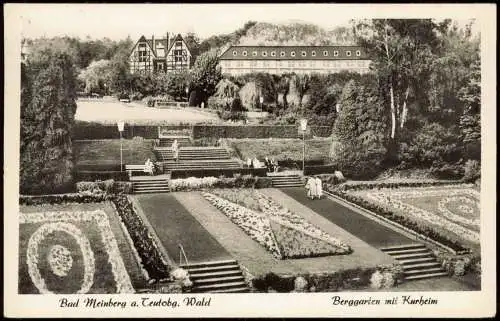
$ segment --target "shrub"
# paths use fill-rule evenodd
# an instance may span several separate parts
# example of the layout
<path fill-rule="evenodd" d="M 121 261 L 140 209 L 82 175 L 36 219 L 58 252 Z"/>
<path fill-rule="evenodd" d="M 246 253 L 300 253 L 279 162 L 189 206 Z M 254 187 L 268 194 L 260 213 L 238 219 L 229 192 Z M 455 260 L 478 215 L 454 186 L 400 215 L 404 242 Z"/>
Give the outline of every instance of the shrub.
<path fill-rule="evenodd" d="M 172 179 L 170 182 L 170 187 L 171 191 L 189 191 L 207 188 L 232 188 L 236 187 L 249 188 L 266 188 L 271 187 L 272 183 L 271 178 L 265 177 L 256 177 L 249 175 L 237 175 L 234 177 L 205 177 L 201 178 L 191 177 L 184 179 Z"/>
<path fill-rule="evenodd" d="M 463 179 L 466 181 L 470 181 L 471 182 L 475 181 L 480 178 L 481 174 L 481 166 L 479 161 L 475 160 L 469 160 L 465 163 L 464 170 L 464 175 Z"/>
<path fill-rule="evenodd" d="M 217 177 L 221 176 L 228 177 L 232 177 L 236 174 L 257 176 L 260 177 L 265 177 L 267 174 L 267 168 L 236 168 L 232 169 L 222 168 L 220 169 L 200 169 L 178 170 L 171 170 L 171 179 L 185 178 L 192 177 L 211 177 L 209 176 Z"/>
<path fill-rule="evenodd" d="M 112 179 L 108 180 L 91 182 L 87 181 L 76 182 L 76 188 L 77 192 L 83 192 L 88 191 L 92 192 L 97 190 L 111 194 L 131 193 L 132 189 L 132 182 L 115 181 Z"/>

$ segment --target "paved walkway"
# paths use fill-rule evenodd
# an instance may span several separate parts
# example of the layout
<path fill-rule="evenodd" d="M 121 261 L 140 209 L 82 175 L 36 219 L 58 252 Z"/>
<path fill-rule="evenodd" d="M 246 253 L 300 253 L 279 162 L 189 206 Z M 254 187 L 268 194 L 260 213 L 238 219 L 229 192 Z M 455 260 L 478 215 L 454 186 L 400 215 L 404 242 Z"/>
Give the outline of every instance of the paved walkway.
<path fill-rule="evenodd" d="M 135 197 L 163 246 L 173 260 L 178 264 L 179 256 L 179 243 L 183 245 L 185 251 L 190 263 L 231 259 L 231 255 L 226 250 L 176 199 L 172 194 L 160 193 L 162 194 L 139 195 Z"/>
<path fill-rule="evenodd" d="M 264 274 L 271 271 L 275 273 L 316 273 L 337 271 L 341 269 L 349 269 L 359 267 L 371 267 L 381 264 L 390 264 L 394 262 L 391 257 L 360 240 L 286 195 L 275 189 L 263 189 L 262 191 L 278 202 L 285 201 L 288 208 L 304 217 L 311 223 L 319 227 L 326 232 L 345 241 L 353 248 L 354 252 L 348 255 L 339 255 L 311 258 L 277 260 L 262 246 L 253 240 L 226 216 L 214 207 L 197 192 L 187 192 L 172 193 L 176 198 L 234 257 L 254 275 Z"/>
<path fill-rule="evenodd" d="M 317 213 L 369 244 L 378 248 L 406 244 L 415 243 L 415 241 L 387 227 L 382 225 L 371 219 L 344 206 L 335 201 L 326 197 L 320 199 L 310 200 L 307 196 L 304 188 L 283 188 L 283 192 L 302 204 L 308 207 Z"/>

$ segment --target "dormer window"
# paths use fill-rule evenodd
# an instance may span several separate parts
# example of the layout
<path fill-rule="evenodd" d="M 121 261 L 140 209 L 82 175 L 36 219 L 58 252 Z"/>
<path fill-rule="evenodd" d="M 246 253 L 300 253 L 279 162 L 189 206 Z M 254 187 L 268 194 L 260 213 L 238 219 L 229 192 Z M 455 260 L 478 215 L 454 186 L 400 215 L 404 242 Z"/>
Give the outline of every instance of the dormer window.
<path fill-rule="evenodd" d="M 267 55 L 267 51 L 263 51 L 262 54 L 262 56 L 266 57 Z"/>
<path fill-rule="evenodd" d="M 275 57 L 276 56 L 276 52 L 274 51 L 272 51 L 271 54 L 272 57 Z"/>
<path fill-rule="evenodd" d="M 253 51 L 252 54 L 252 56 L 257 56 L 257 51 Z"/>
<path fill-rule="evenodd" d="M 243 51 L 242 54 L 243 56 L 247 56 L 247 51 Z"/>
<path fill-rule="evenodd" d="M 336 49 L 334 52 L 334 56 L 336 57 L 340 54 L 339 53 Z"/>
<path fill-rule="evenodd" d="M 306 51 L 302 51 L 301 53 L 302 57 L 306 57 Z"/>
<path fill-rule="evenodd" d="M 361 51 L 359 50 L 356 51 L 356 56 L 359 56 L 357 57 L 361 56 Z"/>
<path fill-rule="evenodd" d="M 232 52 L 233 56 L 237 56 L 237 51 L 234 51 Z"/>
<path fill-rule="evenodd" d="M 280 54 L 281 57 L 284 57 L 285 56 L 285 52 L 283 51 L 281 51 Z"/>
<path fill-rule="evenodd" d="M 291 54 L 292 57 L 295 57 L 295 51 L 292 51 Z"/>
<path fill-rule="evenodd" d="M 314 51 L 311 52 L 312 57 L 315 57 L 316 56 L 316 52 Z"/>
<path fill-rule="evenodd" d="M 346 51 L 346 56 L 350 57 L 351 55 L 351 51 Z"/>
<path fill-rule="evenodd" d="M 324 50 L 326 51 L 323 51 L 323 56 L 328 56 L 328 51 Z"/>

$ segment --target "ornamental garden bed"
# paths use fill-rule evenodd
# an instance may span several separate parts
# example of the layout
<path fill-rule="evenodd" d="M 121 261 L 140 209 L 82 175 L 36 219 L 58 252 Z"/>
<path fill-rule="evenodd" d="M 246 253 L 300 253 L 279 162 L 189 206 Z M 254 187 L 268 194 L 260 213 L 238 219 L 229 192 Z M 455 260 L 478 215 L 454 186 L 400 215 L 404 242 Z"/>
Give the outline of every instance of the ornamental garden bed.
<path fill-rule="evenodd" d="M 102 203 L 26 206 L 21 206 L 20 223 L 19 272 L 19 293 L 23 294 L 52 293 L 61 294 L 80 293 L 135 293 L 134 287 L 143 287 L 146 282 L 125 235 L 109 202 Z"/>
<path fill-rule="evenodd" d="M 279 205 L 270 198 L 253 189 L 215 189 L 201 193 L 209 202 L 217 208 L 254 240 L 263 246 L 277 259 L 305 258 L 332 255 L 350 254 L 353 250 L 343 241 L 326 233 L 300 216 Z"/>
<path fill-rule="evenodd" d="M 363 189 L 359 187 L 341 190 L 337 189 L 331 189 L 335 194 L 408 228 L 420 234 L 449 247 L 458 252 L 462 252 L 469 249 L 476 253 L 480 253 L 480 217 L 479 192 L 473 188 L 473 184 L 456 184 L 452 185 L 413 187 L 388 188 L 380 185 L 375 188 Z"/>
<path fill-rule="evenodd" d="M 19 283 L 18 290 L 21 294 L 54 293 L 58 294 L 87 293 L 103 294 L 110 293 L 135 293 L 136 289 L 147 288 L 155 281 L 168 278 L 170 268 L 161 257 L 154 241 L 149 238 L 147 229 L 134 212 L 131 204 L 125 195 L 112 195 L 95 191 L 73 194 L 49 195 L 34 197 L 21 197 L 19 264 Z"/>

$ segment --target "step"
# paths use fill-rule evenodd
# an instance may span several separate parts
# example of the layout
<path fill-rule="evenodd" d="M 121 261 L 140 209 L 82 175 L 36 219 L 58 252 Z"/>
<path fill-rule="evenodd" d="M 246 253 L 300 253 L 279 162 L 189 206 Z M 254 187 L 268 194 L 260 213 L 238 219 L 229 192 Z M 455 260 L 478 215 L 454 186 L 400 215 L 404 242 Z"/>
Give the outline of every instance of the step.
<path fill-rule="evenodd" d="M 169 191 L 169 186 L 164 186 L 166 187 L 134 187 L 133 191 Z"/>
<path fill-rule="evenodd" d="M 240 275 L 242 274 L 240 270 L 237 270 L 233 271 L 223 271 L 219 272 L 201 273 L 190 273 L 189 276 L 193 280 L 201 278 L 212 278 L 222 276 L 233 276 Z"/>
<path fill-rule="evenodd" d="M 435 262 L 423 263 L 404 265 L 403 268 L 404 271 L 408 271 L 416 269 L 427 268 L 435 267 L 439 267 L 441 266 L 439 262 L 435 261 Z"/>
<path fill-rule="evenodd" d="M 439 267 L 435 268 L 429 268 L 420 270 L 404 271 L 404 275 L 407 276 L 419 275 L 424 274 L 435 273 L 442 272 L 446 272 L 443 268 Z"/>
<path fill-rule="evenodd" d="M 160 181 L 132 181 L 133 185 L 139 185 L 156 186 L 161 185 L 168 184 L 168 181 L 166 180 L 162 180 Z"/>
<path fill-rule="evenodd" d="M 233 288 L 240 288 L 245 286 L 246 288 L 247 284 L 243 281 L 238 281 L 240 282 L 232 282 L 226 283 L 214 284 L 202 285 L 194 287 L 194 290 L 219 290 Z"/>
<path fill-rule="evenodd" d="M 417 243 L 412 243 L 414 244 L 408 244 L 404 245 L 394 246 L 384 248 L 380 248 L 380 250 L 386 252 L 386 251 L 399 250 L 409 249 L 420 248 L 425 248 L 425 245 Z"/>
<path fill-rule="evenodd" d="M 239 266 L 236 264 L 232 265 L 226 265 L 209 267 L 191 268 L 183 268 L 186 269 L 189 273 L 189 274 L 193 273 L 197 274 L 206 273 L 216 272 L 231 271 L 238 270 L 236 271 L 241 271 Z"/>
<path fill-rule="evenodd" d="M 426 248 L 417 248 L 413 249 L 399 250 L 390 251 L 386 251 L 384 252 L 392 256 L 395 255 L 407 254 L 418 253 L 426 252 L 430 251 Z"/>
<path fill-rule="evenodd" d="M 433 254 L 432 253 L 428 251 L 428 252 L 409 254 L 391 255 L 393 258 L 399 261 L 402 260 L 416 259 L 421 258 L 431 257 L 434 258 Z"/>
<path fill-rule="evenodd" d="M 433 257 L 427 257 L 425 258 L 419 258 L 404 260 L 398 260 L 399 263 L 405 266 L 407 265 L 411 265 L 419 263 L 425 263 L 434 262 L 436 259 Z"/>
<path fill-rule="evenodd" d="M 230 264 L 236 264 L 237 266 L 237 261 L 233 260 L 219 260 L 215 261 L 210 261 L 195 263 L 185 264 L 178 266 L 184 269 L 189 268 L 209 267 L 214 266 Z"/>
<path fill-rule="evenodd" d="M 159 189 L 157 190 L 169 189 L 169 185 L 163 185 L 161 186 L 133 186 L 133 189 L 136 190 L 150 190 Z"/>
<path fill-rule="evenodd" d="M 213 290 L 209 292 L 211 293 L 246 293 L 250 292 L 250 290 L 249 288 L 245 286 L 246 287 L 233 288 L 229 289 L 217 290 Z"/>
<path fill-rule="evenodd" d="M 134 191 L 134 194 L 143 194 L 160 193 L 167 193 L 171 191 L 169 190 L 151 190 L 147 191 Z"/>
<path fill-rule="evenodd" d="M 445 276 L 449 276 L 447 272 L 439 272 L 437 273 L 430 273 L 421 275 L 417 275 L 405 277 L 405 280 L 416 280 L 429 278 Z"/>
<path fill-rule="evenodd" d="M 209 284 L 218 284 L 234 282 L 240 281 L 244 281 L 244 279 L 243 275 L 238 275 L 240 276 L 234 276 L 222 277 L 203 279 L 199 279 L 193 280 L 194 286 Z"/>

